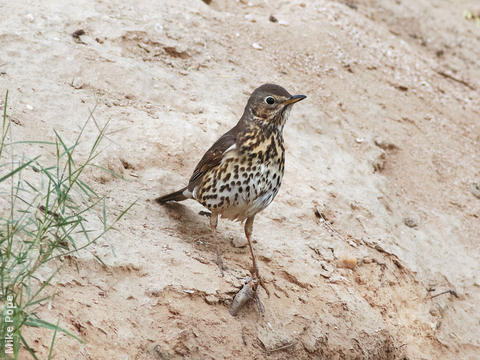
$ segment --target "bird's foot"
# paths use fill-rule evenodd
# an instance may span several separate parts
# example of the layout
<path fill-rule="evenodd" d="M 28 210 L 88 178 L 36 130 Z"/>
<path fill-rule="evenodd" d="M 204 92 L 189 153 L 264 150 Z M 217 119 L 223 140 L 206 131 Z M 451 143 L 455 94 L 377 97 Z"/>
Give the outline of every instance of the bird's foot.
<path fill-rule="evenodd" d="M 268 296 L 269 298 L 270 296 L 270 294 L 268 289 L 266 288 L 265 283 L 260 275 L 257 267 L 255 265 L 251 270 L 250 268 L 250 272 L 252 276 L 254 284 L 254 288 L 255 292 L 259 284 L 263 289 L 264 289 Z"/>

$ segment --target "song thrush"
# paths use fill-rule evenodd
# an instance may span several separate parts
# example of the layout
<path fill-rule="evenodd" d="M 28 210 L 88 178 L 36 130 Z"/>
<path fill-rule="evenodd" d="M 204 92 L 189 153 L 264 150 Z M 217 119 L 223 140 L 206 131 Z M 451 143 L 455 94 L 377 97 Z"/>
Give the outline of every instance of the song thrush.
<path fill-rule="evenodd" d="M 293 104 L 307 97 L 303 95 L 290 95 L 283 87 L 272 84 L 263 84 L 251 94 L 242 116 L 237 124 L 217 140 L 204 155 L 196 167 L 187 186 L 173 193 L 157 198 L 156 201 L 161 204 L 171 201 L 181 201 L 187 199 L 195 199 L 211 211 L 210 222 L 217 248 L 217 263 L 223 275 L 223 265 L 216 236 L 218 215 L 231 220 L 246 221 L 244 226 L 253 264 L 252 276 L 261 281 L 251 242 L 253 224 L 255 215 L 267 207 L 279 191 L 284 171 L 284 149 L 282 131 Z"/>

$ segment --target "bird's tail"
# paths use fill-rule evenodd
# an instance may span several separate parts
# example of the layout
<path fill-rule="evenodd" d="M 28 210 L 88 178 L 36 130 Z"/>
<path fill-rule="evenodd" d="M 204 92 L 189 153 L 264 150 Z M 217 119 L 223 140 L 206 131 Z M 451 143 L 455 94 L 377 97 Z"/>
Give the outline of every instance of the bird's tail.
<path fill-rule="evenodd" d="M 184 188 L 177 191 L 160 197 L 155 199 L 156 203 L 163 204 L 170 201 L 182 201 L 191 198 L 191 196 L 188 196 L 190 192 L 187 189 L 187 187 Z"/>

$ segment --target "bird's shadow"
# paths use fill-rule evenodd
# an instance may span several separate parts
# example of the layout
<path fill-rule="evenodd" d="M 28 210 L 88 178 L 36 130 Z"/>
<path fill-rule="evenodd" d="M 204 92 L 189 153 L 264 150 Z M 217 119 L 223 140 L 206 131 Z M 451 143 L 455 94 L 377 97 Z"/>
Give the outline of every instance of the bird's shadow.
<path fill-rule="evenodd" d="M 199 213 L 198 208 L 193 208 L 183 204 L 173 202 L 161 205 L 166 213 L 166 217 L 170 220 L 170 226 L 168 228 L 174 231 L 178 238 L 182 241 L 189 244 L 205 258 L 215 262 L 216 246 L 212 229 L 210 227 L 210 218 Z M 237 236 L 237 240 L 242 235 L 236 234 L 229 234 L 224 231 L 217 229 L 217 239 L 223 261 L 224 270 L 244 269 L 248 265 L 243 266 L 239 265 L 239 255 L 247 265 L 249 257 L 246 242 L 244 246 L 233 245 L 233 239 Z"/>
<path fill-rule="evenodd" d="M 173 202 L 162 205 L 166 212 L 169 219 L 172 220 L 172 224 L 176 233 L 179 234 L 184 241 L 194 245 L 197 249 L 199 244 L 203 244 L 207 242 L 213 246 L 209 246 L 210 251 L 215 251 L 215 247 L 213 233 L 209 225 L 210 221 L 209 216 L 204 216 L 207 214 L 200 214 L 184 204 L 176 203 Z M 227 244 L 229 244 L 231 239 L 221 232 L 217 230 L 217 238 L 222 248 Z"/>

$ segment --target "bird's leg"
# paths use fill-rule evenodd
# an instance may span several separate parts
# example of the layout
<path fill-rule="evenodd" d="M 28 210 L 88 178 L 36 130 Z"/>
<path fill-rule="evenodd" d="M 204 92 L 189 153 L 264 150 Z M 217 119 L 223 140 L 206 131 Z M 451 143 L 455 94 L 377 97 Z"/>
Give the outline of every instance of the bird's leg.
<path fill-rule="evenodd" d="M 253 277 L 257 280 L 259 285 L 263 287 L 267 294 L 268 295 L 270 295 L 268 290 L 265 286 L 262 279 L 259 274 L 259 272 L 254 253 L 251 239 L 253 228 L 254 216 L 247 218 L 246 222 L 245 223 L 245 233 L 248 243 L 251 255 L 253 266 L 252 270 L 251 271 Z"/>
<path fill-rule="evenodd" d="M 216 262 L 219 268 L 222 278 L 224 275 L 224 269 L 223 260 L 221 256 L 219 244 L 218 242 L 216 229 L 218 222 L 218 215 L 213 213 L 210 216 L 210 226 L 212 230 L 215 244 L 216 246 L 216 253 L 217 257 Z"/>

